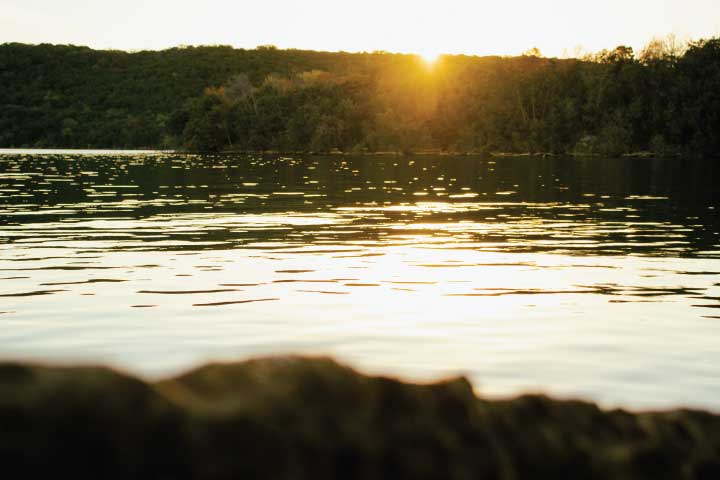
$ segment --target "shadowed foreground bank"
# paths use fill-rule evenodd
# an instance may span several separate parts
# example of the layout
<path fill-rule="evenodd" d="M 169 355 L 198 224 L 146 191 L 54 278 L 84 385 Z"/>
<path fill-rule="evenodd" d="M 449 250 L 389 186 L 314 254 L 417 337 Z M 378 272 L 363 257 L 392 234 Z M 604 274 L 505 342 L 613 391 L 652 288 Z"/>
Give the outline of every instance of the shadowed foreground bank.
<path fill-rule="evenodd" d="M 327 478 L 400 479 L 637 478 L 720 478 L 720 416 L 697 411 L 631 414 L 623 411 L 603 411 L 593 404 L 576 401 L 559 401 L 540 396 L 525 396 L 505 401 L 488 401 L 476 398 L 468 382 L 461 378 L 429 385 L 406 384 L 387 378 L 367 377 L 327 359 L 307 359 L 291 357 L 254 360 L 241 363 L 205 366 L 171 380 L 151 384 L 102 368 L 51 368 L 0 363 L 0 463 L 5 471 L 22 472 L 23 478 L 66 476 L 73 478 L 323 479 Z"/>

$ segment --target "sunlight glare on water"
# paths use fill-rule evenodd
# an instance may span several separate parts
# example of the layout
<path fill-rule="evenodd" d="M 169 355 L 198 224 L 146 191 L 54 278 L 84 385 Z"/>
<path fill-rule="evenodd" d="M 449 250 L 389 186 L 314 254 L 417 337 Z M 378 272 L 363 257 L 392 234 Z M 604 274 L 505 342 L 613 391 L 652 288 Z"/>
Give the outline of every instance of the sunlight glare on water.
<path fill-rule="evenodd" d="M 481 394 L 502 395 L 534 390 L 638 408 L 683 405 L 720 409 L 720 231 L 718 171 L 714 165 L 690 160 L 433 157 L 315 157 L 201 156 L 161 153 L 21 152 L 0 153 L 0 357 L 7 359 L 107 363 L 154 377 L 168 375 L 208 360 L 236 359 L 268 354 L 329 354 L 366 371 L 423 380 L 456 374 L 468 375 Z"/>

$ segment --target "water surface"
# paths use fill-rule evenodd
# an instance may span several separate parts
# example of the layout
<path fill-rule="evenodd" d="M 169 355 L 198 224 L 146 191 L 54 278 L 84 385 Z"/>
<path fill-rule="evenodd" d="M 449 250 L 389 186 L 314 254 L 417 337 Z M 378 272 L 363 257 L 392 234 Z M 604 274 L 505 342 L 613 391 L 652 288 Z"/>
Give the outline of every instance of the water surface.
<path fill-rule="evenodd" d="M 0 154 L 0 357 L 58 362 L 104 362 L 157 378 L 210 359 L 233 359 L 276 353 L 330 354 L 367 371 L 424 380 L 461 372 L 471 378 L 481 394 L 498 395 L 537 390 L 564 396 L 583 396 L 611 405 L 639 408 L 690 405 L 720 410 L 720 194 L 720 171 L 713 163 L 687 160 L 435 157 L 297 157 L 199 156 L 164 153 L 48 152 L 13 151 Z"/>

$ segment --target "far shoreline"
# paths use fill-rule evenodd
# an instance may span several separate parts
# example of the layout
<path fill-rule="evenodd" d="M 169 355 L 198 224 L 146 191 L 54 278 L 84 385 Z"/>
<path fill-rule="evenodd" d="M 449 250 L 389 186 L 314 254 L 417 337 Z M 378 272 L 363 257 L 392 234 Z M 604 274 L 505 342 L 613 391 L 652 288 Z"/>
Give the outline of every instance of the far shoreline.
<path fill-rule="evenodd" d="M 196 151 L 180 149 L 158 149 L 146 148 L 140 149 L 114 148 L 0 148 L 0 155 L 25 155 L 40 154 L 69 155 L 142 155 L 165 154 L 214 156 L 219 155 L 246 155 L 277 156 L 288 155 L 325 157 L 410 157 L 414 156 L 425 157 L 473 157 L 496 158 L 574 158 L 578 159 L 597 158 L 657 158 L 661 159 L 680 158 L 682 154 L 662 155 L 648 151 L 629 152 L 614 156 L 592 153 L 569 152 L 565 153 L 537 152 L 492 152 L 421 150 L 409 152 L 391 151 L 363 152 L 345 152 L 338 150 L 326 152 L 269 150 L 261 151 L 238 150 L 206 151 Z"/>

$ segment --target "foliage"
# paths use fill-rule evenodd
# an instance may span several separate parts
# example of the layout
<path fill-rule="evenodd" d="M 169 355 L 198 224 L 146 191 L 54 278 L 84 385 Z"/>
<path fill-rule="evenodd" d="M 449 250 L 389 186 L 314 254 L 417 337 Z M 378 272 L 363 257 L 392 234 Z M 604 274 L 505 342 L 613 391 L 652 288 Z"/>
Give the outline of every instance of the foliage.
<path fill-rule="evenodd" d="M 663 155 L 680 152 L 711 156 L 720 148 L 720 38 L 682 45 L 671 37 L 653 40 L 636 58 L 632 48 L 623 46 L 580 59 L 545 59 L 536 48 L 519 57 L 442 56 L 432 68 L 415 56 L 380 52 L 352 54 L 278 49 L 270 45 L 247 51 L 224 46 L 179 48 L 144 52 L 98 51 L 76 46 L 4 44 L 0 49 L 0 147 L 176 147 L 202 151 L 230 149 L 327 152 L 337 150 L 349 152 L 440 150 L 458 152 L 520 152 L 618 154 L 649 149 Z"/>

